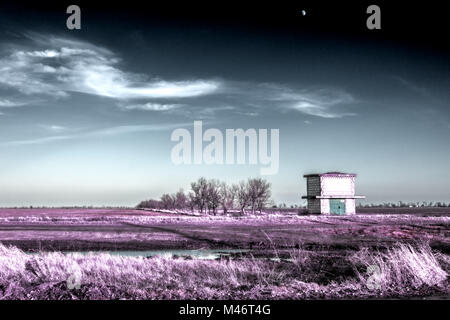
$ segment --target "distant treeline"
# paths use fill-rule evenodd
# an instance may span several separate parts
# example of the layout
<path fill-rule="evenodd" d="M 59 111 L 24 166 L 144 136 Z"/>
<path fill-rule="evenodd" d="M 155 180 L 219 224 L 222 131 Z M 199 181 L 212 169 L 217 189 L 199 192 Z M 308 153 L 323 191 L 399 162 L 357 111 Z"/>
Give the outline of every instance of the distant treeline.
<path fill-rule="evenodd" d="M 407 202 L 399 201 L 397 202 L 389 202 L 373 204 L 358 204 L 359 209 L 360 208 L 404 208 L 411 207 L 409 208 L 418 207 L 450 207 L 450 203 L 440 202 L 434 202 L 430 201 L 430 202 L 425 201 L 419 202 Z"/>
<path fill-rule="evenodd" d="M 63 206 L 36 206 L 30 205 L 28 206 L 10 206 L 0 207 L 0 209 L 132 209 L 135 207 L 129 206 L 103 206 L 85 205 Z"/>
<path fill-rule="evenodd" d="M 208 180 L 202 177 L 195 182 L 191 182 L 191 190 L 186 193 L 181 188 L 177 193 L 171 194 L 163 194 L 159 200 L 150 199 L 140 203 L 137 208 L 163 209 L 172 210 L 176 209 L 181 210 L 188 210 L 192 211 L 197 210 L 201 213 L 216 214 L 220 208 L 225 215 L 231 210 L 238 210 L 244 215 L 247 208 L 253 213 L 257 211 L 261 212 L 267 205 L 273 205 L 270 200 L 271 194 L 271 184 L 264 179 L 258 178 L 251 178 L 246 181 L 242 181 L 236 184 L 228 185 L 224 182 L 214 179 Z"/>

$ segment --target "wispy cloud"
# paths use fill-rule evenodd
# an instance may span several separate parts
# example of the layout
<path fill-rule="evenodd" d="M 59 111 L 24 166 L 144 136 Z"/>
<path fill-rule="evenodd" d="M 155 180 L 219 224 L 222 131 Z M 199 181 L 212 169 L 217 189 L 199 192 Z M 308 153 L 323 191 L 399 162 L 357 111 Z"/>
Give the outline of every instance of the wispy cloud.
<path fill-rule="evenodd" d="M 330 111 L 329 106 L 321 105 L 313 103 L 306 101 L 301 101 L 293 104 L 291 108 L 308 115 L 315 116 L 323 118 L 340 118 L 348 116 L 352 116 L 356 115 L 355 113 L 343 112 L 338 112 Z"/>
<path fill-rule="evenodd" d="M 355 102 L 354 97 L 348 93 L 342 90 L 332 89 L 325 89 L 321 89 L 301 90 L 297 92 L 290 90 L 285 90 L 275 96 L 274 100 L 286 102 L 285 106 L 290 109 L 292 109 L 308 115 L 324 118 L 339 118 L 356 115 L 356 113 L 344 111 L 341 107 L 349 106 Z"/>
<path fill-rule="evenodd" d="M 42 144 L 61 141 L 78 139 L 110 136 L 134 133 L 142 132 L 155 131 L 162 131 L 174 129 L 187 126 L 192 125 L 192 123 L 175 123 L 173 124 L 165 124 L 143 125 L 132 125 L 118 126 L 100 129 L 87 132 L 71 134 L 69 135 L 57 135 L 25 140 L 21 140 L 9 141 L 0 143 L 0 147 L 5 147 L 18 146 Z"/>
<path fill-rule="evenodd" d="M 204 107 L 196 112 L 197 115 L 201 115 L 202 118 L 214 118 L 218 112 L 228 112 L 236 110 L 236 107 L 229 105 L 222 105 L 224 106 L 208 107 Z"/>
<path fill-rule="evenodd" d="M 427 96 L 428 98 L 429 94 L 429 93 L 426 88 L 418 86 L 418 85 L 407 79 L 403 77 L 394 75 L 396 76 L 392 76 L 393 79 L 398 82 L 402 85 L 410 90 L 415 92 L 421 95 Z"/>
<path fill-rule="evenodd" d="M 180 98 L 200 96 L 210 94 L 218 90 L 221 84 L 217 81 L 200 79 L 194 80 L 166 81 L 159 79 L 149 79 L 147 76 L 125 71 L 120 68 L 120 59 L 112 52 L 104 48 L 80 41 L 53 37 L 42 37 L 38 36 L 32 38 L 30 44 L 26 48 L 10 45 L 8 54 L 0 58 L 0 85 L 13 88 L 26 95 L 38 94 L 59 97 L 66 97 L 72 92 L 79 92 L 117 99 L 158 98 Z"/>
<path fill-rule="evenodd" d="M 324 118 L 340 118 L 356 114 L 345 110 L 356 101 L 353 96 L 345 91 L 334 88 L 294 88 L 290 86 L 270 83 L 240 82 L 228 80 L 214 80 L 202 79 L 170 81 L 131 72 L 125 70 L 118 55 L 109 49 L 94 45 L 88 42 L 72 39 L 32 34 L 27 34 L 28 44 L 20 46 L 11 44 L 7 47 L 7 54 L 0 56 L 0 86 L 11 88 L 27 96 L 39 96 L 38 100 L 42 101 L 42 97 L 68 98 L 73 91 L 117 100 L 115 105 L 126 112 L 135 110 L 161 112 L 172 112 L 186 117 L 199 116 L 206 118 L 215 116 L 217 112 L 225 111 L 230 114 L 252 117 L 263 115 L 267 112 L 282 112 L 293 110 L 306 115 Z M 16 102 L 10 99 L 0 99 L 0 107 L 11 107 L 27 104 L 24 102 Z M 22 97 L 22 101 L 31 101 L 29 97 Z M 214 93 L 214 100 L 206 97 Z"/>
<path fill-rule="evenodd" d="M 119 105 L 120 108 L 124 110 L 134 110 L 153 111 L 165 111 L 175 109 L 183 106 L 180 104 L 163 104 L 155 103 L 147 102 L 149 103 L 139 104 L 123 105 Z"/>
<path fill-rule="evenodd" d="M 416 96 L 413 99 L 420 97 L 437 104 L 441 104 L 447 107 L 448 101 L 447 103 L 448 99 L 443 98 L 438 94 L 432 91 L 432 89 L 423 85 L 419 84 L 417 80 L 413 80 L 406 77 L 403 77 L 395 75 L 390 77 Z"/>
<path fill-rule="evenodd" d="M 356 115 L 356 113 L 345 111 L 355 104 L 356 100 L 354 96 L 344 90 L 336 88 L 298 88 L 272 83 L 263 83 L 259 84 L 245 83 L 235 83 L 228 84 L 229 91 L 236 97 L 236 100 L 245 102 L 246 110 L 237 110 L 238 113 L 250 116 L 258 115 L 265 110 L 285 112 L 291 110 L 297 111 L 303 114 L 323 118 L 339 118 Z"/>
<path fill-rule="evenodd" d="M 39 126 L 49 131 L 52 132 L 60 132 L 66 131 L 70 130 L 66 127 L 59 125 L 43 125 L 45 124 Z"/>
<path fill-rule="evenodd" d="M 14 101 L 7 99 L 1 99 L 0 97 L 0 107 L 16 107 L 25 105 L 27 103 L 22 102 Z"/>

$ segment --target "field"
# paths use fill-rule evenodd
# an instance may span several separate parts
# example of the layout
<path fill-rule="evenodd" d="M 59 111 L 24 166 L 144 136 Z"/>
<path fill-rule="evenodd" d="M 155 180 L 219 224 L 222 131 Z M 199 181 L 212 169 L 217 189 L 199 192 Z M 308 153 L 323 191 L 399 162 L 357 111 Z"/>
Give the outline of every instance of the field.
<path fill-rule="evenodd" d="M 449 274 L 450 270 L 450 212 L 441 208 L 437 211 L 430 208 L 422 211 L 381 214 L 377 212 L 367 212 L 354 216 L 316 216 L 298 215 L 296 211 L 272 211 L 268 214 L 242 217 L 216 216 L 196 216 L 185 214 L 127 209 L 0 209 L 0 299 L 182 299 L 187 298 L 234 299 L 262 298 L 267 299 L 380 298 L 417 297 L 450 298 Z M 213 259 L 200 259 L 186 251 L 182 254 L 162 255 L 146 255 L 149 250 L 165 253 L 180 250 L 213 250 L 220 253 Z M 113 255 L 106 253 L 85 254 L 86 251 L 133 252 L 135 256 Z M 75 287 L 70 285 L 75 276 Z"/>

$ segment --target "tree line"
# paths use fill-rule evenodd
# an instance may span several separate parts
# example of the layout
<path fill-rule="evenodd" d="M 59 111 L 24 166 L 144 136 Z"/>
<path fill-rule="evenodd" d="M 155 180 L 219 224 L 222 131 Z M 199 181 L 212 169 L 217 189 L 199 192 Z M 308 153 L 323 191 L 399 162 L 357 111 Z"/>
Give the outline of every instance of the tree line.
<path fill-rule="evenodd" d="M 438 202 L 429 201 L 415 202 L 407 202 L 400 201 L 396 202 L 384 202 L 382 203 L 358 204 L 359 209 L 360 208 L 402 208 L 411 207 L 409 208 L 416 207 L 450 207 L 450 202 L 448 203 L 438 201 Z"/>
<path fill-rule="evenodd" d="M 266 206 L 270 204 L 271 190 L 271 184 L 264 179 L 260 178 L 250 178 L 246 181 L 242 181 L 238 183 L 229 185 L 225 182 L 214 179 L 206 179 L 202 177 L 190 184 L 191 190 L 186 193 L 181 188 L 177 193 L 171 194 L 163 194 L 159 200 L 152 199 L 143 201 L 136 208 L 145 208 L 175 210 L 198 210 L 201 214 L 204 213 L 216 215 L 221 209 L 223 214 L 227 214 L 230 210 L 239 210 L 242 215 L 246 214 L 246 210 L 250 210 L 253 215 L 257 210 L 261 213 Z"/>

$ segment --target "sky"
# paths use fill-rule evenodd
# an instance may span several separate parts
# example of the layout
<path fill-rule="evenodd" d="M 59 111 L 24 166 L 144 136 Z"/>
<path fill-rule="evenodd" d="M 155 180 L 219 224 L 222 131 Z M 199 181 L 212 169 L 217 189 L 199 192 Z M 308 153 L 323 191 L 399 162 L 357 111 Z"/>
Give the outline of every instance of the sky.
<path fill-rule="evenodd" d="M 170 141 L 173 130 L 185 127 L 192 132 L 194 121 L 201 120 L 205 129 L 279 129 L 279 170 L 275 175 L 261 176 L 271 182 L 273 199 L 276 203 L 301 204 L 307 186 L 303 174 L 333 171 L 357 173 L 356 192 L 367 197 L 366 202 L 403 201 L 450 201 L 450 89 L 450 50 L 443 40 L 444 31 L 432 23 L 410 27 L 405 24 L 412 16 L 392 14 L 400 10 L 382 6 L 382 30 L 366 30 L 365 21 L 367 16 L 362 5 L 343 8 L 329 7 L 320 3 L 261 9 L 255 18 L 250 7 L 238 12 L 224 6 L 220 12 L 209 6 L 181 7 L 171 10 L 161 7 L 139 8 L 90 6 L 81 2 L 81 30 L 67 30 L 65 4 L 5 5 L 0 9 L 0 206 L 28 206 L 95 205 L 132 206 L 145 199 L 158 198 L 163 193 L 189 189 L 190 183 L 202 176 L 234 183 L 247 178 L 260 176 L 260 165 L 174 165 L 170 153 L 176 142 Z"/>

